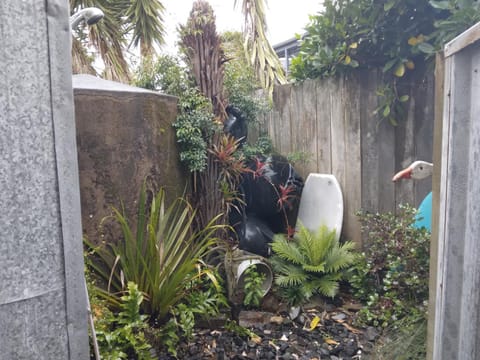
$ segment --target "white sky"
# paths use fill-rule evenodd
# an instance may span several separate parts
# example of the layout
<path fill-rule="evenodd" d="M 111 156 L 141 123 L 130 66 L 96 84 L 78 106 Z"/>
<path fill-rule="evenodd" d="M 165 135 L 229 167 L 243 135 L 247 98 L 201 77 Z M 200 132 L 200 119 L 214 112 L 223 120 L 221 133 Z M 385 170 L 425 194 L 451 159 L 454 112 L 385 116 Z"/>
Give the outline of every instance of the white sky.
<path fill-rule="evenodd" d="M 298 33 L 300 34 L 304 32 L 304 27 L 308 24 L 309 20 L 308 15 L 315 15 L 321 8 L 322 0 L 266 0 L 267 6 L 266 10 L 267 26 L 268 30 L 267 37 L 272 45 L 279 43 L 292 38 Z M 164 18 L 166 26 L 166 39 L 167 45 L 161 50 L 172 53 L 176 52 L 175 45 L 178 39 L 178 35 L 176 29 L 178 24 L 185 24 L 187 20 L 193 4 L 194 0 L 161 0 L 165 8 Z M 234 0 L 208 0 L 214 11 L 216 18 L 217 33 L 229 30 L 238 31 L 242 31 L 243 19 L 241 11 L 241 0 L 237 0 L 237 5 L 234 10 Z"/>

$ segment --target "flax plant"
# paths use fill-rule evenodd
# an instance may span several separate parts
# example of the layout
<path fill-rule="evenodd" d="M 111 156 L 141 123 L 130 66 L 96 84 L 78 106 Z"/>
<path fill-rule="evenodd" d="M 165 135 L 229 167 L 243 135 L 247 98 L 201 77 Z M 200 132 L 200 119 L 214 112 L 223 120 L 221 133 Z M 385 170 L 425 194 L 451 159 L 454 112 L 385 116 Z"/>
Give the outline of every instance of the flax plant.
<path fill-rule="evenodd" d="M 202 262 L 202 258 L 215 248 L 217 241 L 215 234 L 223 225 L 215 225 L 216 217 L 202 229 L 196 232 L 192 232 L 192 223 L 194 219 L 195 212 L 187 201 L 182 198 L 176 199 L 169 207 L 165 208 L 165 190 L 161 190 L 153 197 L 149 211 L 147 213 L 147 191 L 142 187 L 139 203 L 136 229 L 135 231 L 123 213 L 117 209 L 113 209 L 115 221 L 120 225 L 123 236 L 123 241 L 96 249 L 97 261 L 92 263 L 93 270 L 104 280 L 107 285 L 106 294 L 117 296 L 125 290 L 125 284 L 131 281 L 137 284 L 140 291 L 144 292 L 146 301 L 142 303 L 142 310 L 156 318 L 161 323 L 167 320 L 168 313 L 188 292 L 189 284 L 194 278 L 207 276 L 218 286 L 216 279 L 211 270 Z"/>

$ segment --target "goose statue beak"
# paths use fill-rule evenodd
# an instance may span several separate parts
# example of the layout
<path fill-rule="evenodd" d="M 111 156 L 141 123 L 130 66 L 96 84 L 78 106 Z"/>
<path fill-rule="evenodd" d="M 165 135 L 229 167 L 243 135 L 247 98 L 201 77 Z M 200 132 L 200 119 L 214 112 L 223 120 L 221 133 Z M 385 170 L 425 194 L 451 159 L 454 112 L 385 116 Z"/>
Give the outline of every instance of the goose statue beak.
<path fill-rule="evenodd" d="M 395 182 L 400 179 L 411 179 L 412 175 L 412 168 L 410 167 L 408 167 L 395 174 L 393 178 L 392 179 L 393 182 Z"/>

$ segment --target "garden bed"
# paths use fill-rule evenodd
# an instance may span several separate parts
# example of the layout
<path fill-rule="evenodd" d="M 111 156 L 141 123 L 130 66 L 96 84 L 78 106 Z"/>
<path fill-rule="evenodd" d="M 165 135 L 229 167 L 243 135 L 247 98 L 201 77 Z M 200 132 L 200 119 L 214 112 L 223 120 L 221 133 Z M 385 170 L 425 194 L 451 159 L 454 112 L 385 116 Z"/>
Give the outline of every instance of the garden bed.
<path fill-rule="evenodd" d="M 241 310 L 238 315 L 238 322 L 216 321 L 200 324 L 195 330 L 193 338 L 188 343 L 184 342 L 179 343 L 177 358 L 182 359 L 313 359 L 367 359 L 373 350 L 375 341 L 379 335 L 379 331 L 372 327 L 360 329 L 352 325 L 360 305 L 341 298 L 333 303 L 326 302 L 318 298 L 302 308 L 302 310 L 292 321 L 290 312 L 285 305 L 277 303 L 273 296 L 267 296 L 262 306 L 264 310 L 253 311 Z M 164 352 L 157 352 L 158 358 L 165 360 L 174 358 Z"/>

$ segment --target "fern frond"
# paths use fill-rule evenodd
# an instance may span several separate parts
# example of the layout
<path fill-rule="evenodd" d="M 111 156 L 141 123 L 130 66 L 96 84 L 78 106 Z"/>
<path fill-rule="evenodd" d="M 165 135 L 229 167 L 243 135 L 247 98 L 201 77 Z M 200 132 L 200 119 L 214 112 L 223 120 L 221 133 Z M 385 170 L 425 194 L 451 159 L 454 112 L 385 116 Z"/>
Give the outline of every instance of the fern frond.
<path fill-rule="evenodd" d="M 334 297 L 338 293 L 339 287 L 338 281 L 341 275 L 339 274 L 328 274 L 323 276 L 312 281 L 311 286 L 315 288 L 319 293 L 325 296 Z"/>
<path fill-rule="evenodd" d="M 276 255 L 286 260 L 295 264 L 303 264 L 305 261 L 304 255 L 301 252 L 296 242 L 288 240 L 283 234 L 276 234 L 274 238 L 272 245 L 272 249 Z"/>
<path fill-rule="evenodd" d="M 321 263 L 317 265 L 310 265 L 306 264 L 302 265 L 302 267 L 305 271 L 317 273 L 321 273 L 325 272 L 325 267 L 326 263 L 324 262 Z"/>
<path fill-rule="evenodd" d="M 311 232 L 301 224 L 299 226 L 299 230 L 295 238 L 298 242 L 302 252 L 306 260 L 305 262 L 313 266 L 322 264 L 330 249 L 335 243 L 335 230 L 329 230 L 327 226 L 323 225 L 315 232 Z"/>
<path fill-rule="evenodd" d="M 333 247 L 329 252 L 325 260 L 325 271 L 331 273 L 336 272 L 349 266 L 353 264 L 356 260 L 356 255 L 351 251 L 355 249 L 355 244 L 352 242 L 347 242 L 343 244 Z"/>
<path fill-rule="evenodd" d="M 294 286 L 300 284 L 306 280 L 307 274 L 299 267 L 295 265 L 285 262 L 279 258 L 272 258 L 271 262 L 276 274 L 275 283 L 280 286 Z"/>

